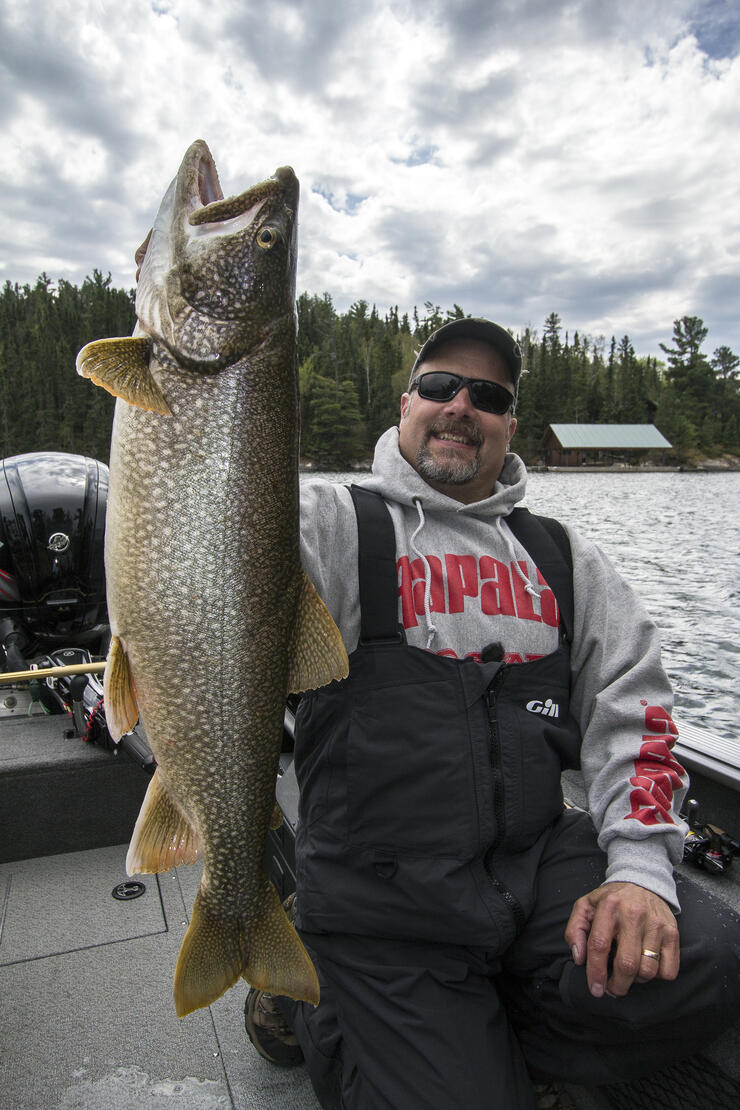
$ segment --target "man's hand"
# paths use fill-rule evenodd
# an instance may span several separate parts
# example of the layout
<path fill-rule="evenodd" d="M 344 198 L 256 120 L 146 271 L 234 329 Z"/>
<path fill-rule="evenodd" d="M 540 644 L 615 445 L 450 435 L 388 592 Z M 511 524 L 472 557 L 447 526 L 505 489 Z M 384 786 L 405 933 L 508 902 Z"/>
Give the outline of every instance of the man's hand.
<path fill-rule="evenodd" d="M 587 980 L 592 996 L 601 997 L 606 992 L 616 996 L 625 996 L 634 982 L 645 982 L 656 977 L 669 980 L 676 979 L 679 968 L 679 932 L 672 910 L 661 897 L 633 883 L 616 882 L 605 884 L 575 902 L 565 933 L 565 938 L 572 950 L 574 962 L 579 965 L 586 964 Z M 617 945 L 610 976 L 608 964 L 613 942 Z"/>

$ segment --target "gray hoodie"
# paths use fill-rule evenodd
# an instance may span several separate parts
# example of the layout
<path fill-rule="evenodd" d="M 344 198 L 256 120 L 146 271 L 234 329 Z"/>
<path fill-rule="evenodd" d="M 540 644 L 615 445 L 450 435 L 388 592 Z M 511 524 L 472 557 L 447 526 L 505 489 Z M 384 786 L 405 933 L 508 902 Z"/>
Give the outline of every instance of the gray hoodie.
<path fill-rule="evenodd" d="M 607 881 L 630 881 L 654 891 L 678 910 L 672 865 L 681 859 L 685 827 L 677 816 L 688 778 L 669 752 L 676 734 L 670 718 L 672 691 L 661 664 L 659 635 L 643 606 L 598 547 L 568 528 L 574 567 L 574 631 L 571 652 L 571 710 L 582 730 L 582 769 L 591 813 L 608 859 Z M 506 524 L 506 517 L 525 494 L 527 471 L 520 457 L 510 452 L 491 497 L 468 506 L 432 489 L 403 458 L 398 447 L 398 429 L 393 427 L 378 440 L 371 477 L 357 484 L 384 495 L 394 524 L 399 585 L 399 617 L 410 645 L 451 657 L 479 656 L 486 644 L 502 642 L 505 662 L 520 663 L 554 651 L 558 644 L 558 614 L 553 592 Z M 360 627 L 357 569 L 357 530 L 353 505 L 347 487 L 316 479 L 301 486 L 301 562 L 329 608 L 350 654 L 357 645 Z"/>

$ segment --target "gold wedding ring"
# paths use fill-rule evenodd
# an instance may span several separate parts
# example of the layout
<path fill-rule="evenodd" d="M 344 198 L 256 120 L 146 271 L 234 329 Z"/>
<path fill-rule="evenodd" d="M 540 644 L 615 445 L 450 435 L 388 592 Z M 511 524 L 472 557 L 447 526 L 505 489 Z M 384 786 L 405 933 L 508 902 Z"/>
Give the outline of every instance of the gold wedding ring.
<path fill-rule="evenodd" d="M 644 948 L 641 953 L 642 956 L 645 957 L 660 961 L 661 958 L 660 953 Z"/>

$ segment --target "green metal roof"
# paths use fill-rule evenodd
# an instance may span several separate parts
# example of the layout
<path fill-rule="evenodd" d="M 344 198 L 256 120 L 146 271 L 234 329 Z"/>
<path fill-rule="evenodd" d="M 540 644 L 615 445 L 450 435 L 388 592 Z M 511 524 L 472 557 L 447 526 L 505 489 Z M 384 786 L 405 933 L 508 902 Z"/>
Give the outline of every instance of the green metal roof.
<path fill-rule="evenodd" d="M 551 424 L 549 427 L 563 448 L 598 449 L 632 449 L 671 448 L 671 444 L 653 424 Z"/>

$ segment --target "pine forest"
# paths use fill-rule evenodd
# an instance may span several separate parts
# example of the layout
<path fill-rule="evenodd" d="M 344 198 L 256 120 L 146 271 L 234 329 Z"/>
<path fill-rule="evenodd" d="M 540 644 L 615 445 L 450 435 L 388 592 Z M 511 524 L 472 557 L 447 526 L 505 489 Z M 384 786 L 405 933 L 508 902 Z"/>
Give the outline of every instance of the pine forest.
<path fill-rule="evenodd" d="M 674 446 L 669 462 L 690 465 L 702 459 L 737 458 L 740 453 L 740 357 L 724 345 L 707 354 L 708 330 L 700 318 L 686 315 L 674 321 L 672 335 L 666 335 L 661 357 L 637 357 L 629 335 L 608 338 L 585 335 L 551 312 L 539 331 L 529 329 L 517 336 L 525 359 L 517 415 L 516 449 L 530 467 L 542 461 L 541 437 L 550 423 L 654 423 Z M 79 286 L 41 274 L 34 287 L 7 282 L 0 292 L 0 458 L 31 451 L 57 450 L 90 455 L 107 463 L 114 398 L 75 374 L 75 354 L 90 339 L 130 334 L 135 323 L 133 291 L 111 288 L 111 280 L 96 270 Z M 447 320 L 467 315 L 458 304 L 446 310 L 430 303 L 401 316 L 397 307 L 381 317 L 375 307 L 360 299 L 342 314 L 335 309 L 330 295 L 316 296 L 303 292 L 297 300 L 302 462 L 337 470 L 369 461 L 376 437 L 398 419 L 399 404 L 416 351 L 430 333 Z"/>

